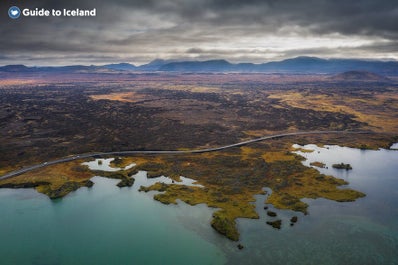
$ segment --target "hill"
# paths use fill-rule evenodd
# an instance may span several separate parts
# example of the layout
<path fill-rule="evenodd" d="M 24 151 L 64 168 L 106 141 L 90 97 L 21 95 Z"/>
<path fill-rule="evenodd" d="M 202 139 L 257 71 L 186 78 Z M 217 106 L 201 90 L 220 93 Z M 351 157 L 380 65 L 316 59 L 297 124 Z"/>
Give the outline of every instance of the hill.
<path fill-rule="evenodd" d="M 234 69 L 234 65 L 225 60 L 211 60 L 207 61 L 195 61 L 175 62 L 169 63 L 164 65 L 159 68 L 160 71 L 176 71 L 180 72 L 181 71 L 186 72 L 184 71 L 193 72 L 226 72 L 233 71 Z"/>
<path fill-rule="evenodd" d="M 330 77 L 330 80 L 337 81 L 373 81 L 384 82 L 389 81 L 389 79 L 381 75 L 366 71 L 347 71 Z"/>
<path fill-rule="evenodd" d="M 116 64 L 109 64 L 102 66 L 108 69 L 115 70 L 136 70 L 137 67 L 135 65 L 127 63 L 120 63 Z"/>

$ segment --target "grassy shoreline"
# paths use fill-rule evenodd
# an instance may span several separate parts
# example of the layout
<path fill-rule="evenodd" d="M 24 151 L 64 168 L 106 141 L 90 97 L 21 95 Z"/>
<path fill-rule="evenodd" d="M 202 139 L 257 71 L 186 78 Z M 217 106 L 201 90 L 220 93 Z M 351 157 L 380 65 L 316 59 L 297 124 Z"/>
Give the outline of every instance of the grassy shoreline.
<path fill-rule="evenodd" d="M 140 170 L 148 171 L 148 177 L 167 176 L 176 181 L 182 176 L 194 179 L 205 188 L 180 185 L 156 183 L 148 187 L 141 187 L 140 191 L 156 191 L 161 192 L 154 195 L 154 199 L 165 204 L 174 204 L 178 199 L 192 205 L 204 203 L 208 206 L 218 209 L 214 214 L 210 225 L 217 231 L 232 240 L 239 240 L 239 232 L 236 226 L 236 218 L 259 218 L 253 204 L 255 195 L 263 193 L 263 187 L 268 187 L 273 191 L 264 203 L 271 204 L 278 209 L 287 209 L 308 214 L 308 205 L 300 200 L 304 198 L 324 198 L 340 202 L 353 201 L 364 196 L 362 192 L 349 189 L 341 189 L 340 186 L 349 184 L 343 180 L 322 174 L 317 169 L 302 165 L 302 157 L 291 152 L 292 141 L 273 140 L 266 143 L 257 143 L 252 145 L 219 152 L 197 154 L 175 155 L 146 155 L 122 157 L 110 166 L 118 167 L 135 162 L 136 166 L 126 171 L 122 170 L 115 172 L 93 171 L 82 165 L 83 160 L 54 165 L 18 176 L 13 178 L 0 181 L 0 188 L 34 188 L 39 192 L 46 194 L 52 199 L 61 198 L 83 186 L 92 187 L 91 178 L 96 175 L 111 178 L 121 179 L 120 187 L 133 185 L 134 181 L 133 175 Z M 366 145 L 372 145 L 378 142 L 368 141 Z M 301 138 L 301 143 L 308 141 Z"/>

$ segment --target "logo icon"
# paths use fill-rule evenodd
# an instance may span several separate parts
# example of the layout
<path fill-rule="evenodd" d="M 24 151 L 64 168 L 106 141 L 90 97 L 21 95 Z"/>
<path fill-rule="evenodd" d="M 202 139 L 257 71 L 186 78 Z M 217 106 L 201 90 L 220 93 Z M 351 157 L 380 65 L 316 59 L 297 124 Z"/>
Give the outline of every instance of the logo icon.
<path fill-rule="evenodd" d="M 20 9 L 16 6 L 13 6 L 9 8 L 8 13 L 8 14 L 11 19 L 15 19 L 19 18 L 21 13 Z"/>

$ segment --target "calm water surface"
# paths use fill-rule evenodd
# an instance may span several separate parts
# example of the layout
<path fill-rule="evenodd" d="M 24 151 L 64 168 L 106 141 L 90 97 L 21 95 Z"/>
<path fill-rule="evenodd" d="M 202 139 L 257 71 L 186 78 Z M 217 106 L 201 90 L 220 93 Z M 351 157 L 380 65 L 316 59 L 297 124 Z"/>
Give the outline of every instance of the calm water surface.
<path fill-rule="evenodd" d="M 257 208 L 262 217 L 258 220 L 251 220 L 239 219 L 239 226 L 242 236 L 242 241 L 246 248 L 240 253 L 229 252 L 229 264 L 378 264 L 398 264 L 398 151 L 385 150 L 373 151 L 363 151 L 356 149 L 333 146 L 322 148 L 311 145 L 306 147 L 316 151 L 309 153 L 297 152 L 308 159 L 303 163 L 308 166 L 310 162 L 318 161 L 325 163 L 328 169 L 319 169 L 323 173 L 346 179 L 350 183 L 348 187 L 364 192 L 367 196 L 354 202 L 342 203 L 335 202 L 324 199 L 304 199 L 309 205 L 309 215 L 306 216 L 289 211 L 276 210 L 283 221 L 283 228 L 279 231 L 265 224 L 268 218 L 263 208 L 265 196 L 258 196 Z M 332 163 L 349 163 L 354 167 L 351 171 L 332 169 Z M 290 228 L 289 219 L 295 215 L 299 217 L 298 223 Z"/>
<path fill-rule="evenodd" d="M 306 147 L 316 151 L 309 153 L 299 153 L 308 159 L 302 163 L 308 165 L 312 161 L 324 162 L 329 169 L 318 169 L 323 173 L 333 175 L 351 182 L 348 187 L 365 192 L 367 196 L 354 202 L 339 203 L 322 199 L 304 199 L 309 205 L 309 215 L 286 211 L 276 210 L 283 223 L 282 230 L 276 230 L 264 223 L 270 219 L 263 208 L 265 196 L 258 194 L 256 204 L 260 216 L 259 220 L 238 219 L 238 225 L 244 250 L 238 251 L 236 244 L 217 234 L 209 225 L 213 210 L 203 205 L 192 207 L 182 203 L 167 206 L 153 200 L 153 193 L 137 192 L 140 185 L 150 185 L 154 180 L 146 181 L 145 172 L 140 172 L 133 187 L 120 189 L 114 185 L 118 181 L 96 177 L 92 180 L 96 183 L 92 189 L 83 188 L 60 200 L 50 201 L 47 197 L 29 189 L 20 190 L 0 189 L 0 246 L 1 264 L 351 264 L 398 264 L 398 159 L 398 151 L 381 150 L 377 151 L 365 151 L 335 146 L 321 148 L 311 145 Z M 350 171 L 332 169 L 332 163 L 350 163 L 354 168 Z M 296 214 L 299 218 L 298 223 L 290 228 L 289 219 Z"/>
<path fill-rule="evenodd" d="M 57 201 L 53 201 L 31 189 L 20 190 L 0 189 L 0 264 L 131 264 L 225 264 L 225 254 L 215 244 L 224 239 L 209 227 L 212 210 L 203 205 L 193 207 L 183 204 L 166 206 L 153 200 L 153 193 L 138 192 L 139 185 L 150 184 L 146 179 L 144 172 L 140 172 L 133 187 L 120 189 L 115 186 L 118 181 L 97 177 L 93 178 L 95 185 L 92 189 L 83 188 Z"/>

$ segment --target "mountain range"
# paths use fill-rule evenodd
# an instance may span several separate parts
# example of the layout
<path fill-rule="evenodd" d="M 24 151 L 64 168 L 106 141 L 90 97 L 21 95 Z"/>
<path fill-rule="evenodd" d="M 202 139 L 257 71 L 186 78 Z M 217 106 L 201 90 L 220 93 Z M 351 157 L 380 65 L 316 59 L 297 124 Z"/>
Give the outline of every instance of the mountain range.
<path fill-rule="evenodd" d="M 138 66 L 128 63 L 124 63 L 110 64 L 98 66 L 91 65 L 91 66 L 78 65 L 55 67 L 29 67 L 22 65 L 9 65 L 0 67 L 0 72 L 35 72 L 39 71 L 52 72 L 86 72 L 119 71 L 150 72 L 160 71 L 163 72 L 193 72 L 197 73 L 220 72 L 241 72 L 246 73 L 255 72 L 268 73 L 313 74 L 335 74 L 348 71 L 367 71 L 382 75 L 398 75 L 398 61 L 381 61 L 353 59 L 323 59 L 315 57 L 309 57 L 303 56 L 284 60 L 258 64 L 248 63 L 239 63 L 235 64 L 224 60 L 190 61 L 164 60 L 158 59 L 144 65 Z"/>

